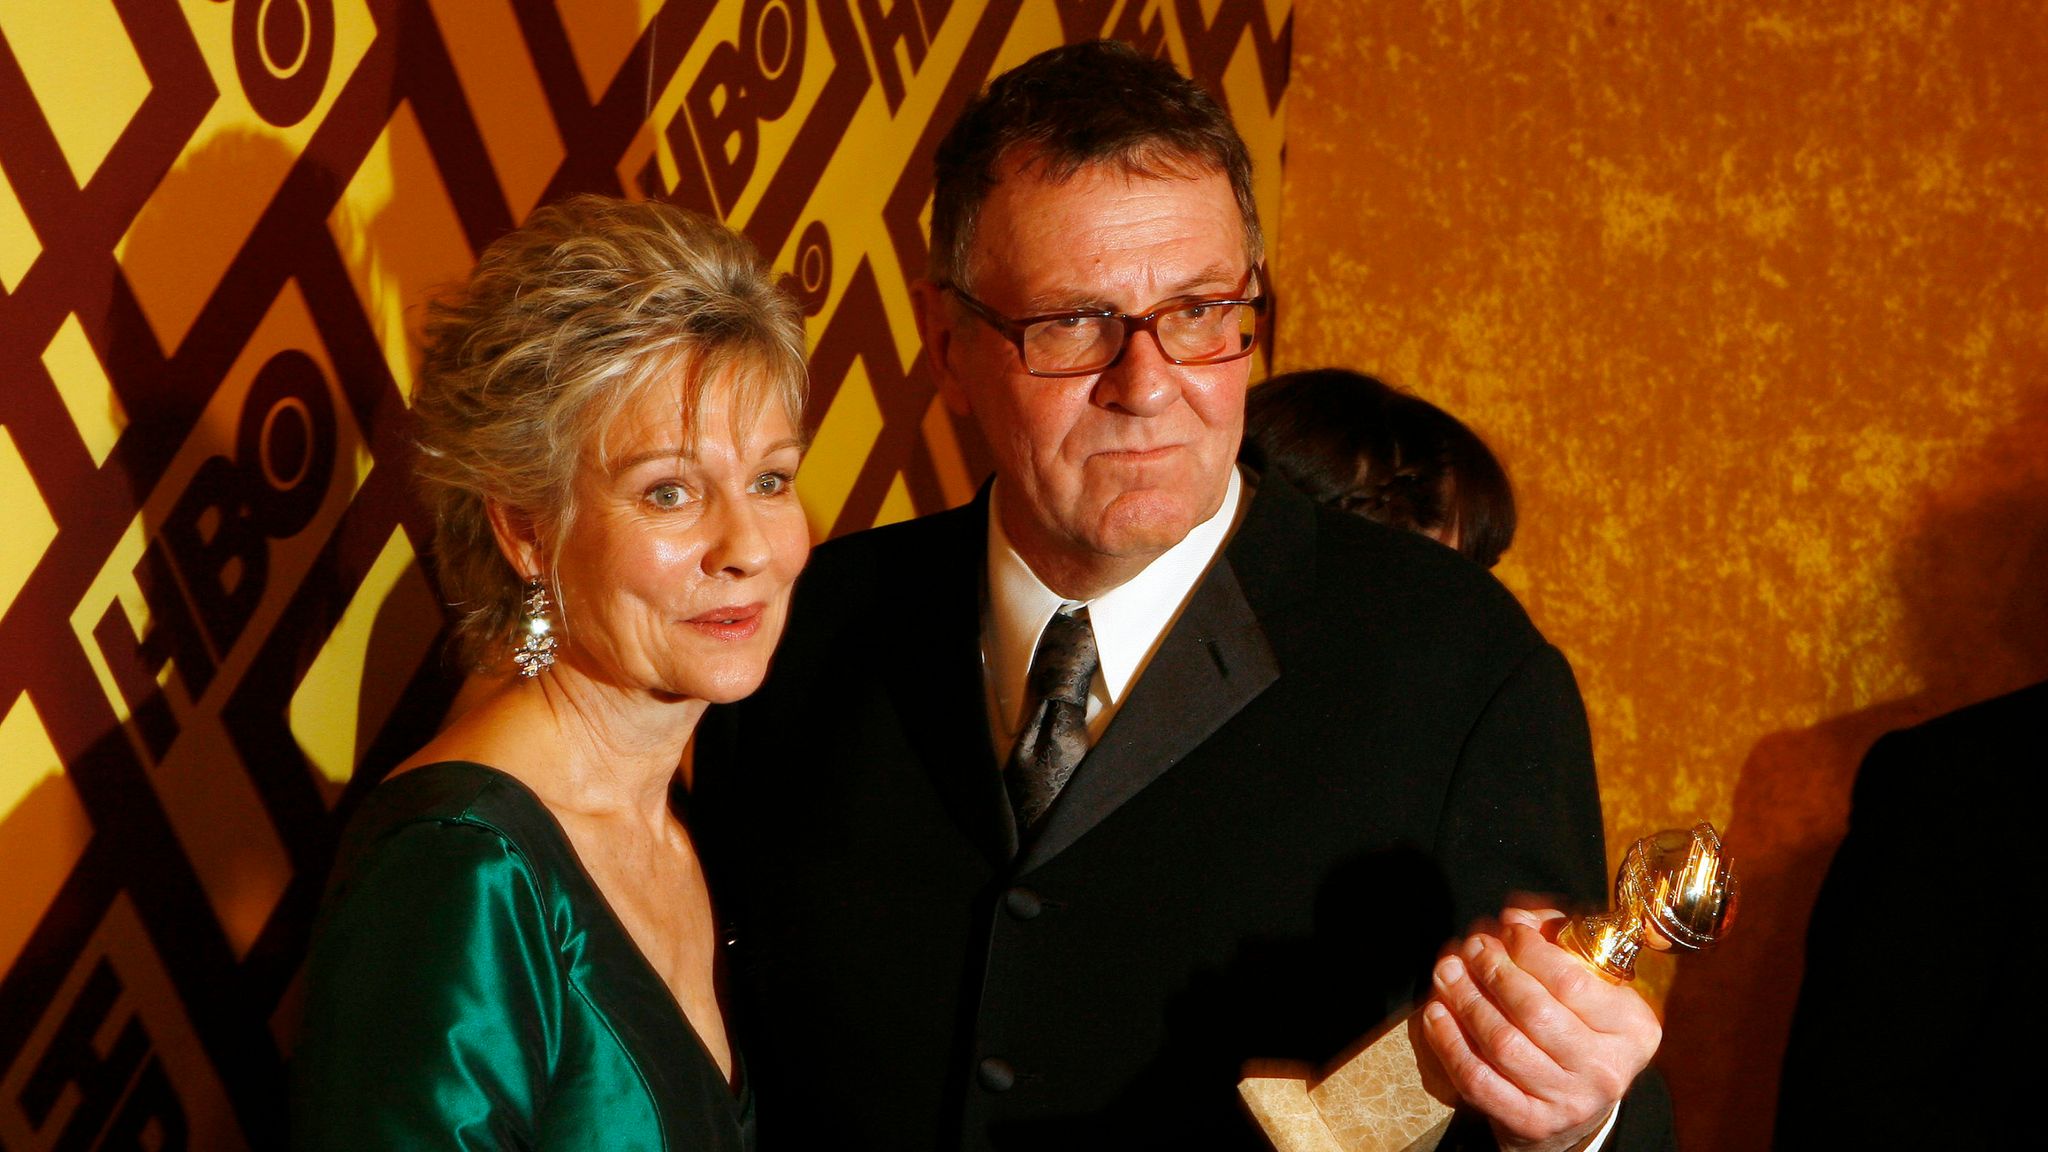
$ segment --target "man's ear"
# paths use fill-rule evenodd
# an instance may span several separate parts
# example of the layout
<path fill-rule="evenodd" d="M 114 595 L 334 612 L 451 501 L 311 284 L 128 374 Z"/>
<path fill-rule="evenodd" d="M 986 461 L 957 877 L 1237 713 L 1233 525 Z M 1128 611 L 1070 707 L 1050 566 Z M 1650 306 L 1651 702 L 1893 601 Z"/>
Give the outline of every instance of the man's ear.
<path fill-rule="evenodd" d="M 945 297 L 945 290 L 931 280 L 919 279 L 911 285 L 912 306 L 923 340 L 927 366 L 936 389 L 948 408 L 957 416 L 965 417 L 971 415 L 971 407 L 966 391 L 951 366 L 951 346 L 961 322 Z"/>
<path fill-rule="evenodd" d="M 495 539 L 502 554 L 523 581 L 541 575 L 540 552 L 535 524 L 529 515 L 495 500 L 487 500 L 486 511 Z"/>

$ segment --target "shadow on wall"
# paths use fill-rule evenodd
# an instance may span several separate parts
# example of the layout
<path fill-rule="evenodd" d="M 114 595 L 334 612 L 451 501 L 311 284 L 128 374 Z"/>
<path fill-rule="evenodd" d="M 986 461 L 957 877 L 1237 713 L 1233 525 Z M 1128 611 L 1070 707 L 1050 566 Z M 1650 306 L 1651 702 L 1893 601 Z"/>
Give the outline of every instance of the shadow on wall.
<path fill-rule="evenodd" d="M 1699 1152 L 1769 1148 L 1777 1101 L 1779 1073 L 1804 964 L 1807 924 L 1823 877 L 1847 828 L 1850 794 L 1861 759 L 1879 736 L 1973 702 L 1995 696 L 2048 676 L 2048 464 L 2038 447 L 2048 426 L 2048 384 L 2036 384 L 2011 423 L 1984 445 L 1955 489 L 1929 495 L 1910 535 L 1898 544 L 1892 563 L 1912 665 L 1924 690 L 1807 727 L 1770 734 L 1756 744 L 1738 776 L 1729 846 L 1744 883 L 1738 925 L 1714 956 L 1679 965 L 1667 1004 L 1667 1028 L 1660 1060 L 1678 1102 L 1681 1146 Z M 1898 925 L 1873 925 L 1870 945 L 1874 963 L 1888 947 L 1913 946 L 1898 935 Z M 1922 910 L 1900 909 L 1902 921 Z"/>
<path fill-rule="evenodd" d="M 103 680 L 73 677 L 53 684 L 41 704 L 93 729 L 0 824 L 0 871 L 16 900 L 0 902 L 0 937 L 6 938 L 5 1007 L 45 1014 L 44 1029 L 122 1029 L 118 1062 L 91 1073 L 45 1030 L 4 1053 L 7 1074 L 62 1085 L 69 1075 L 84 1093 L 69 1113 L 56 1112 L 45 1138 L 141 1131 L 149 1127 L 194 1147 L 243 1148 L 248 1131 L 276 1128 L 274 1112 L 237 1117 L 233 1101 L 277 1094 L 280 1067 L 261 1050 L 261 1009 L 191 974 L 224 972 L 255 939 L 290 867 L 276 835 L 244 833 L 263 817 L 265 795 L 225 752 L 219 713 L 275 611 L 277 587 L 305 568 L 288 538 L 275 549 L 261 524 L 283 526 L 317 518 L 329 482 L 314 425 L 326 396 L 304 399 L 304 376 L 273 376 L 271 399 L 297 398 L 289 426 L 244 418 L 251 373 L 236 367 L 241 348 L 201 346 L 246 307 L 247 276 L 227 290 L 206 269 L 219 267 L 192 222 L 210 219 L 211 198 L 287 163 L 274 140 L 228 131 L 193 153 L 151 189 L 123 187 L 108 212 L 144 203 L 128 230 L 117 279 L 110 262 L 67 301 L 88 332 L 113 390 L 106 411 L 91 414 L 114 438 L 94 475 L 44 493 L 73 522 L 91 526 L 101 513 L 133 523 L 112 546 L 59 553 L 72 568 L 40 583 L 59 586 L 89 632 L 79 638 Z M 276 446 L 262 510 L 244 513 L 245 480 L 258 473 L 252 439 Z M 84 1077 L 156 1076 L 157 1090 L 104 1097 Z M 239 1064 L 230 1077 L 209 1066 L 193 1035 L 218 1036 Z M 32 1143 L 34 1112 L 0 1127 L 0 1140 Z M 152 315 L 172 332 L 160 341 Z"/>
<path fill-rule="evenodd" d="M 424 657 L 442 628 L 437 606 L 416 574 L 357 607 L 370 575 L 397 565 L 400 523 L 414 522 L 404 459 L 405 411 L 334 252 L 325 217 L 331 180 L 294 178 L 267 207 L 219 280 L 194 225 L 215 218 L 213 196 L 293 164 L 273 138 L 232 130 L 205 144 L 167 174 L 127 233 L 122 280 L 93 302 L 125 429 L 102 471 L 138 522 L 115 554 L 85 557 L 132 583 L 138 600 L 109 598 L 90 641 L 125 712 L 0 821 L 0 875 L 28 881 L 30 898 L 0 914 L 0 940 L 20 943 L 19 961 L 4 973 L 12 1002 L 52 1005 L 51 1018 L 128 1020 L 121 1058 L 167 1070 L 163 1090 L 89 1102 L 60 1117 L 66 1133 L 156 1128 L 202 1148 L 281 1145 L 292 987 L 338 825 L 351 808 L 330 776 L 353 770 L 368 783 L 423 737 L 449 696 L 439 662 Z M 72 1076 L 70 1049 L 54 1043 L 24 1051 L 13 1071 Z M 361 670 L 302 692 L 330 648 L 362 652 Z M 318 764 L 307 743 L 309 727 L 334 733 L 324 744 L 342 753 Z M 89 680 L 74 705 L 89 716 L 108 710 Z M 359 638 L 329 646 L 353 614 L 363 617 Z M 77 991 L 88 979 L 114 991 L 110 1000 Z M 172 315 L 167 349 L 150 320 Z"/>

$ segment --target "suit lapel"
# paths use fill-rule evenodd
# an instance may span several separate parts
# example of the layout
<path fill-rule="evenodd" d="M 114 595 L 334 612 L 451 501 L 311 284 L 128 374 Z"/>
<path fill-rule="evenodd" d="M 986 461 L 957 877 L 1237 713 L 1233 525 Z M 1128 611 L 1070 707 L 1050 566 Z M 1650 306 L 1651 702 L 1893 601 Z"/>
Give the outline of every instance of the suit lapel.
<path fill-rule="evenodd" d="M 986 484 L 974 504 L 942 515 L 949 521 L 935 526 L 930 546 L 905 566 L 938 591 L 940 599 L 930 605 L 933 621 L 930 627 L 906 627 L 890 633 L 881 641 L 889 646 L 894 672 L 885 679 L 906 738 L 929 774 L 932 785 L 961 831 L 998 869 L 1006 868 L 1017 852 L 1018 833 L 988 732 L 980 640 L 988 490 Z"/>
<path fill-rule="evenodd" d="M 937 591 L 931 627 L 908 627 L 889 635 L 894 673 L 885 678 L 904 731 L 956 825 L 998 870 L 1030 871 L 1057 855 L 1205 741 L 1276 680 L 1282 670 L 1259 619 L 1279 613 L 1314 584 L 1315 508 L 1308 500 L 1277 477 L 1268 477 L 1257 486 L 1245 519 L 1141 674 L 1125 703 L 1027 844 L 1022 844 L 988 731 L 981 649 L 989 486 L 984 485 L 974 504 L 940 515 L 925 546 L 906 559 Z"/>
<path fill-rule="evenodd" d="M 1061 852 L 1203 742 L 1280 676 L 1278 663 L 1226 555 L 1212 567 L 1144 670 L 1122 707 L 1045 816 L 1018 863 L 1018 872 L 1031 870 Z"/>
<path fill-rule="evenodd" d="M 1260 620 L 1278 618 L 1313 588 L 1316 564 L 1316 506 L 1275 474 L 1259 480 L 1242 522 L 1139 678 L 1129 697 L 1047 814 L 1016 866 L 1019 873 L 1039 866 L 1060 853 L 1200 745 L 1280 677 L 1282 669 Z"/>

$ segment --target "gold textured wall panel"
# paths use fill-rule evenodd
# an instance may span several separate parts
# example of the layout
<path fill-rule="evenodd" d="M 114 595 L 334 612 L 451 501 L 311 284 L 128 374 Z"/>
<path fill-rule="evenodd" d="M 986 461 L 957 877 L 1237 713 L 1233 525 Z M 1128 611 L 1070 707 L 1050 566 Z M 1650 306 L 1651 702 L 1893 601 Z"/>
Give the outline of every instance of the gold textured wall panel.
<path fill-rule="evenodd" d="M 1578 669 L 1591 714 L 1612 852 L 1647 830 L 1707 817 L 1721 827 L 1747 881 L 1740 921 L 1723 951 L 1651 971 L 1650 989 L 1667 1000 L 1666 1068 L 1688 1149 L 1764 1148 L 1813 895 L 1842 831 L 1858 758 L 1882 731 L 2048 676 L 2048 73 L 2048 7 L 1974 0 L 1610 3 L 1534 0 L 1515 3 L 1311 2 L 1299 8 L 1285 174 L 1280 368 L 1341 364 L 1378 372 L 1466 417 L 1502 455 L 1517 488 L 1522 528 L 1500 572 Z M 1899 924 L 1873 926 L 1873 961 L 1912 938 L 1903 926 L 1935 909 L 1902 909 Z"/>

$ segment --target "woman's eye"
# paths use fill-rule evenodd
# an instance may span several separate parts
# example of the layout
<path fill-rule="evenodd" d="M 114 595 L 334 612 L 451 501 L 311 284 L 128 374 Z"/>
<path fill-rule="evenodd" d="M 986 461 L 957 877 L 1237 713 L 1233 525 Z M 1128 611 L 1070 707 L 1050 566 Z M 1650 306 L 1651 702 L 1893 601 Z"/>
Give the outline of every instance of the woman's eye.
<path fill-rule="evenodd" d="M 687 494 L 681 485 L 671 483 L 657 484 L 649 490 L 646 499 L 657 508 L 670 509 L 679 507 L 687 501 Z"/>
<path fill-rule="evenodd" d="M 786 491 L 792 486 L 794 478 L 790 474 L 782 472 L 768 472 L 757 477 L 752 486 L 753 492 L 758 495 L 777 495 Z"/>

